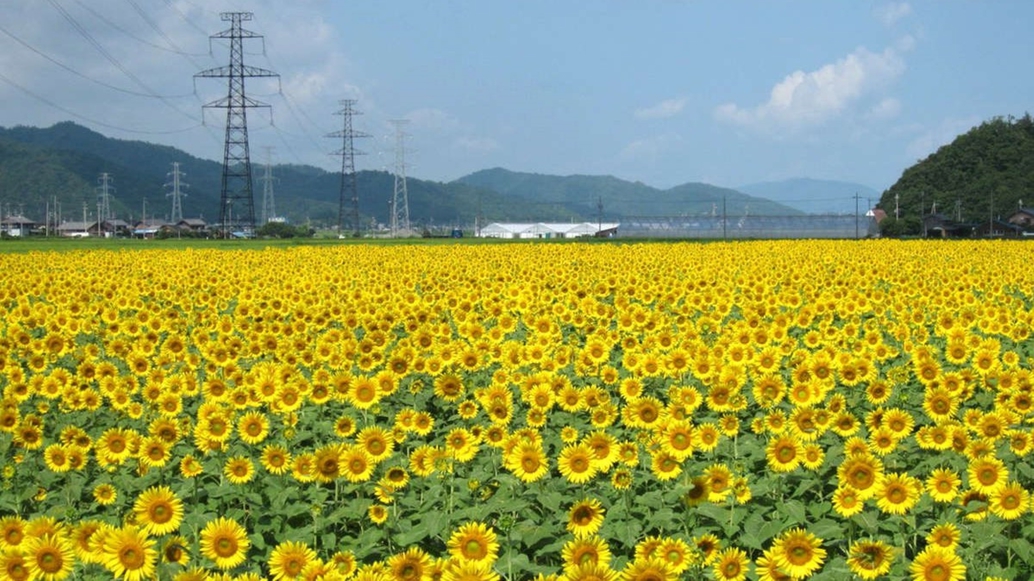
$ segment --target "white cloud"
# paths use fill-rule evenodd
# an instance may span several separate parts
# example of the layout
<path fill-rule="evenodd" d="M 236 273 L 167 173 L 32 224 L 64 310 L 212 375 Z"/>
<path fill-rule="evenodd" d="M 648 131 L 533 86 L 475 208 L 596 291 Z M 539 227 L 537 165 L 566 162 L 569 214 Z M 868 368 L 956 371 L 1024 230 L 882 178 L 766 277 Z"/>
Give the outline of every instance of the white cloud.
<path fill-rule="evenodd" d="M 965 118 L 952 118 L 944 119 L 934 127 L 926 128 L 907 145 L 906 152 L 910 160 L 920 160 L 935 152 L 940 147 L 950 143 L 958 136 L 968 131 L 982 122 L 979 118 L 973 116 Z"/>
<path fill-rule="evenodd" d="M 902 106 L 901 102 L 895 98 L 890 97 L 882 100 L 867 111 L 865 118 L 872 120 L 883 120 L 895 117 L 901 112 Z"/>
<path fill-rule="evenodd" d="M 633 114 L 636 119 L 653 119 L 670 118 L 680 113 L 683 109 L 686 103 L 686 98 L 676 98 L 664 100 L 650 107 L 637 109 Z"/>
<path fill-rule="evenodd" d="M 627 144 L 619 153 L 619 158 L 626 161 L 652 161 L 664 152 L 670 149 L 676 144 L 682 141 L 681 135 L 673 133 L 666 133 L 661 135 L 635 140 Z"/>
<path fill-rule="evenodd" d="M 771 89 L 769 101 L 754 107 L 742 107 L 734 103 L 723 104 L 714 111 L 717 119 L 750 128 L 795 130 L 818 124 L 842 114 L 859 100 L 885 86 L 902 74 L 905 69 L 905 63 L 894 48 L 888 48 L 880 53 L 873 53 L 863 46 L 841 59 L 811 72 L 796 71 L 788 75 Z"/>
<path fill-rule="evenodd" d="M 908 2 L 894 2 L 876 7 L 872 11 L 874 15 L 885 27 L 892 27 L 898 22 L 912 13 L 912 8 Z"/>

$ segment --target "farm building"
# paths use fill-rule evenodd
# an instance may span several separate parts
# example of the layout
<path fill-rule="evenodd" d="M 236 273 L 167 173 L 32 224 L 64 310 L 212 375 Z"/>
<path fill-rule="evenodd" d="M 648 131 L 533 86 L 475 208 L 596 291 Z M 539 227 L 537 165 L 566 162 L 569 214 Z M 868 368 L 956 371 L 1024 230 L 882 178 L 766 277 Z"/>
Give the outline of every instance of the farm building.
<path fill-rule="evenodd" d="M 540 223 L 491 223 L 481 229 L 477 236 L 487 238 L 525 239 L 542 239 L 588 237 L 610 237 L 616 235 L 619 224 L 615 223 L 607 223 L 597 224 L 585 222 L 581 223 Z"/>

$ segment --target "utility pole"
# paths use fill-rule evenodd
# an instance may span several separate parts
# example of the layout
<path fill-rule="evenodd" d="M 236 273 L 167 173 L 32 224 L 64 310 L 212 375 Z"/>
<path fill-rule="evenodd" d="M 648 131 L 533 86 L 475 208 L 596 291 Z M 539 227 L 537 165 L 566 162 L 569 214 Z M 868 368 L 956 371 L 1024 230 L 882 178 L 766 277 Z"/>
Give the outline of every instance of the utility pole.
<path fill-rule="evenodd" d="M 723 237 L 723 241 L 727 241 L 727 222 L 726 201 L 726 197 L 727 196 L 723 195 L 722 200 L 722 221 Z"/>
<path fill-rule="evenodd" d="M 342 148 L 333 153 L 342 157 L 339 201 L 338 232 L 339 238 L 344 237 L 346 200 L 351 202 L 351 218 L 353 233 L 353 237 L 360 237 L 359 204 L 357 178 L 354 160 L 354 156 L 364 154 L 354 148 L 354 139 L 369 137 L 367 133 L 354 130 L 353 125 L 353 117 L 362 113 L 355 108 L 356 99 L 343 99 L 338 102 L 343 107 L 334 114 L 343 116 L 343 125 L 342 130 L 328 134 L 328 138 L 342 138 Z"/>
<path fill-rule="evenodd" d="M 957 198 L 955 205 L 955 216 L 956 222 L 961 222 L 961 198 Z"/>
<path fill-rule="evenodd" d="M 180 165 L 179 162 L 172 162 L 173 171 L 167 174 L 171 178 L 171 182 L 166 183 L 164 187 L 171 187 L 173 190 L 165 195 L 172 198 L 172 208 L 170 217 L 170 221 L 174 224 L 178 224 L 183 219 L 181 203 L 181 198 L 187 196 L 180 189 L 190 186 L 180 180 L 186 175 L 179 169 Z"/>
<path fill-rule="evenodd" d="M 921 229 L 923 238 L 927 238 L 927 224 L 925 218 L 925 191 L 921 193 L 921 197 L 920 218 L 922 226 Z"/>
<path fill-rule="evenodd" d="M 203 108 L 223 108 L 227 110 L 220 205 L 220 220 L 224 238 L 229 236 L 230 232 L 239 229 L 247 234 L 253 232 L 255 225 L 254 200 L 246 112 L 248 108 L 270 107 L 245 95 L 245 79 L 253 77 L 276 77 L 279 81 L 279 75 L 269 70 L 244 65 L 243 39 L 261 39 L 262 36 L 242 28 L 241 23 L 252 19 L 253 15 L 249 12 L 225 12 L 220 15 L 222 20 L 230 22 L 230 28 L 214 35 L 209 38 L 230 39 L 230 62 L 228 66 L 212 68 L 195 74 L 195 78 L 228 78 L 228 96 L 206 104 Z"/>
<path fill-rule="evenodd" d="M 859 214 L 858 207 L 860 196 L 856 191 L 853 197 L 855 202 L 855 239 L 859 239 Z"/>
<path fill-rule="evenodd" d="M 602 226 L 603 206 L 602 197 L 598 196 L 597 204 L 598 220 L 598 227 L 597 236 L 600 236 L 602 231 Z"/>
<path fill-rule="evenodd" d="M 408 194 L 406 182 L 405 139 L 407 135 L 403 128 L 409 121 L 405 119 L 398 119 L 390 121 L 395 125 L 395 144 L 394 191 L 392 200 L 391 225 L 392 237 L 397 237 L 400 228 L 408 231 L 410 227 L 410 219 L 408 201 Z"/>
<path fill-rule="evenodd" d="M 895 220 L 898 220 L 900 218 L 899 203 L 899 194 L 897 191 L 895 194 Z"/>
<path fill-rule="evenodd" d="M 273 147 L 265 145 L 266 161 L 264 174 L 262 178 L 263 184 L 263 200 L 261 218 L 262 224 L 266 224 L 271 220 L 276 217 L 273 183 L 275 180 L 272 173 L 272 161 Z"/>

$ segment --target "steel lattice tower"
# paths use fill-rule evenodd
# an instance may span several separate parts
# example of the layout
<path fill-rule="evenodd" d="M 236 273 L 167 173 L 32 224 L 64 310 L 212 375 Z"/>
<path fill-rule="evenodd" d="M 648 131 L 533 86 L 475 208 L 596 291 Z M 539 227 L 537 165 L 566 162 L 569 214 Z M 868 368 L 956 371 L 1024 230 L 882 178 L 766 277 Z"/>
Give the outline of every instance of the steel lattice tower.
<path fill-rule="evenodd" d="M 265 146 L 266 157 L 265 172 L 262 178 L 263 182 L 263 198 L 261 220 L 263 224 L 267 223 L 272 219 L 276 217 L 273 182 L 277 179 L 273 177 L 272 168 L 272 159 L 273 147 L 269 146 Z"/>
<path fill-rule="evenodd" d="M 342 106 L 341 110 L 334 114 L 343 116 L 343 129 L 329 134 L 326 137 L 342 139 L 342 148 L 333 153 L 342 157 L 338 225 L 339 238 L 344 236 L 346 202 L 351 201 L 351 214 L 354 237 L 358 237 L 360 233 L 358 186 L 354 160 L 354 155 L 363 155 L 363 152 L 356 150 L 354 146 L 354 139 L 369 137 L 367 133 L 354 130 L 353 125 L 353 117 L 362 113 L 354 108 L 356 99 L 344 99 L 339 102 Z"/>
<path fill-rule="evenodd" d="M 110 205 L 110 200 L 112 196 L 110 192 L 115 189 L 111 185 L 112 177 L 108 172 L 102 172 L 98 179 L 100 184 L 98 187 L 98 223 L 114 218 L 113 217 Z"/>
<path fill-rule="evenodd" d="M 408 203 L 408 194 L 406 182 L 405 139 L 407 135 L 402 128 L 409 122 L 405 119 L 391 120 L 395 127 L 395 145 L 394 190 L 391 207 L 391 233 L 393 237 L 397 237 L 400 228 L 408 231 L 410 227 L 410 219 Z"/>
<path fill-rule="evenodd" d="M 165 195 L 172 198 L 172 207 L 170 220 L 174 225 L 183 220 L 181 198 L 187 196 L 180 189 L 190 186 L 180 180 L 185 174 L 179 170 L 180 162 L 172 162 L 173 171 L 166 174 L 171 177 L 171 181 L 165 184 L 166 187 L 171 187 L 173 190 Z"/>
<path fill-rule="evenodd" d="M 246 112 L 248 108 L 270 107 L 245 95 L 245 77 L 280 77 L 275 72 L 243 64 L 243 40 L 263 37 L 241 27 L 242 21 L 250 21 L 253 15 L 249 12 L 221 12 L 221 20 L 231 22 L 231 28 L 213 35 L 209 38 L 230 39 L 230 62 L 228 66 L 209 69 L 196 74 L 194 78 L 228 78 L 228 96 L 207 104 L 204 108 L 226 108 L 227 113 L 220 206 L 220 221 L 224 237 L 233 231 L 253 232 L 255 224 L 254 200 Z"/>

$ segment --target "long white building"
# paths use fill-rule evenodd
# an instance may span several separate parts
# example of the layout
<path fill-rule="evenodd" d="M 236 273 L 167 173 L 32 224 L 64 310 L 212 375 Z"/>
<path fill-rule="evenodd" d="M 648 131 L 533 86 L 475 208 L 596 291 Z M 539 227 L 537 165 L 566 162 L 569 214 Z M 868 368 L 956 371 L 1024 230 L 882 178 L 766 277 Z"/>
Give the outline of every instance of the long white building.
<path fill-rule="evenodd" d="M 544 223 L 491 223 L 482 228 L 477 236 L 488 238 L 523 239 L 541 239 L 591 237 L 598 236 L 611 237 L 616 235 L 619 223 Z"/>

